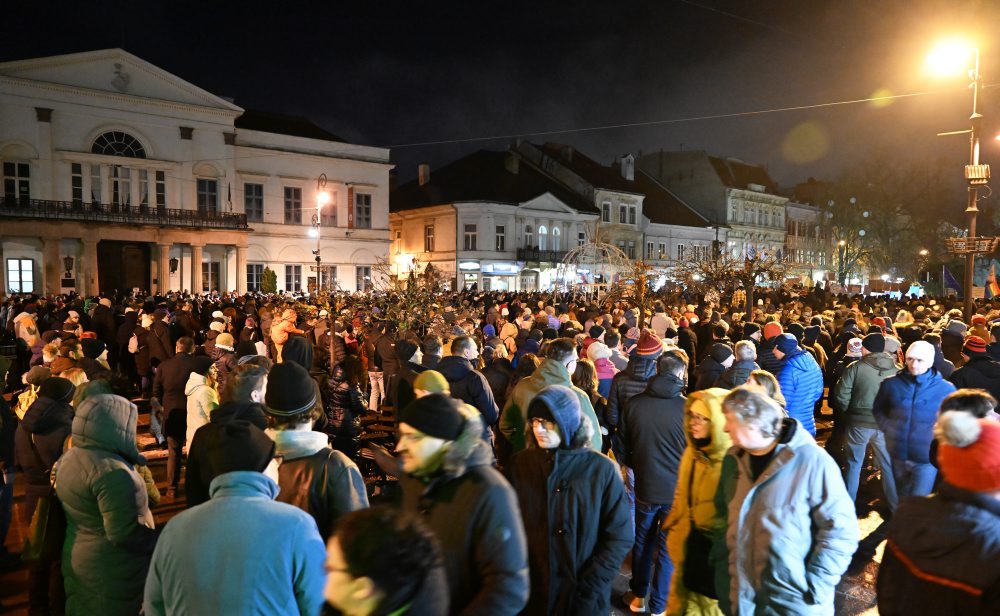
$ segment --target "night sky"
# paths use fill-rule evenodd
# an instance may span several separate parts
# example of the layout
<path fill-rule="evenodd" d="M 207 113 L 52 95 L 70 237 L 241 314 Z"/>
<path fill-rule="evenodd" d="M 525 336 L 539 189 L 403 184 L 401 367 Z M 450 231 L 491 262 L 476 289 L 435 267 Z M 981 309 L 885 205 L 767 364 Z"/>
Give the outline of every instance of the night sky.
<path fill-rule="evenodd" d="M 986 84 L 1000 84 L 1000 46 L 989 44 L 1000 32 L 1000 1 L 926 0 L 665 0 L 641 2 L 388 2 L 254 2 L 79 0 L 71 2 L 5 2 L 0 62 L 119 46 L 215 94 L 232 97 L 242 107 L 303 115 L 352 142 L 391 147 L 401 180 L 414 177 L 417 162 L 439 166 L 477 148 L 503 149 L 515 134 L 531 140 L 569 143 L 604 163 L 625 152 L 696 149 L 766 165 L 783 187 L 814 177 L 832 179 L 877 146 L 901 158 L 946 157 L 960 178 L 968 147 L 964 137 L 937 138 L 934 133 L 967 128 L 971 99 L 962 76 L 941 80 L 924 71 L 924 56 L 941 35 L 979 36 Z M 685 122 L 673 120 L 820 104 L 917 92 L 936 92 L 879 104 L 865 103 Z M 982 111 L 990 138 L 1000 129 L 1000 87 L 986 88 Z M 537 135 L 533 133 L 666 121 L 670 123 Z M 984 140 L 984 157 L 989 161 L 1000 142 Z M 410 144 L 482 138 L 499 138 L 438 145 Z"/>

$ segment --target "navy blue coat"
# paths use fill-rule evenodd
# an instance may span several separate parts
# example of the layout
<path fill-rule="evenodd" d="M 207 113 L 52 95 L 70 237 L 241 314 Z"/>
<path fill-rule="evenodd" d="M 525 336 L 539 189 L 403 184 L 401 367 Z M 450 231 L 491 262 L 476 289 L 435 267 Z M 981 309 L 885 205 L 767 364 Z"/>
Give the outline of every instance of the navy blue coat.
<path fill-rule="evenodd" d="M 915 377 L 904 368 L 896 375 L 882 382 L 873 404 L 872 412 L 879 427 L 885 434 L 888 451 L 893 461 L 910 461 L 916 463 L 930 463 L 930 446 L 933 439 L 933 429 L 941 401 L 955 390 L 955 386 L 942 378 L 940 374 L 932 368 L 923 374 Z"/>

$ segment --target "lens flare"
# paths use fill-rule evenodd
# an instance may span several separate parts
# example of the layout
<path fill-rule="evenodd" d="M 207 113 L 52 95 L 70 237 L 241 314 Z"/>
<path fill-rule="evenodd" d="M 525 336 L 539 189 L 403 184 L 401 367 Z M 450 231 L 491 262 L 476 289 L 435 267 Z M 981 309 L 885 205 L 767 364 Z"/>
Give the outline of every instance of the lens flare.
<path fill-rule="evenodd" d="M 781 147 L 784 158 L 790 162 L 800 164 L 815 162 L 826 156 L 829 150 L 830 140 L 827 129 L 816 121 L 806 121 L 796 126 L 785 136 Z"/>

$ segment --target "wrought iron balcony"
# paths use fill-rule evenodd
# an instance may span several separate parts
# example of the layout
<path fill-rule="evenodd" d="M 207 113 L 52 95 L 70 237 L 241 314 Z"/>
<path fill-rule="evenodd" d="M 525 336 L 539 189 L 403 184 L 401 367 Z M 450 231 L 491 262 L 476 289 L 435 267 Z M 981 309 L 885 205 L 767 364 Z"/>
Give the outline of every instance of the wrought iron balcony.
<path fill-rule="evenodd" d="M 536 248 L 517 248 L 517 260 L 529 262 L 543 262 L 556 263 L 561 262 L 567 253 L 564 251 L 540 250 Z"/>
<path fill-rule="evenodd" d="M 240 230 L 248 229 L 247 216 L 241 213 L 226 213 L 204 210 L 175 209 L 152 206 L 128 206 L 124 205 L 73 201 L 59 201 L 13 198 L 8 197 L 0 200 L 0 218 L 23 218 L 47 220 L 74 220 L 79 221 L 147 225 L 226 229 Z"/>

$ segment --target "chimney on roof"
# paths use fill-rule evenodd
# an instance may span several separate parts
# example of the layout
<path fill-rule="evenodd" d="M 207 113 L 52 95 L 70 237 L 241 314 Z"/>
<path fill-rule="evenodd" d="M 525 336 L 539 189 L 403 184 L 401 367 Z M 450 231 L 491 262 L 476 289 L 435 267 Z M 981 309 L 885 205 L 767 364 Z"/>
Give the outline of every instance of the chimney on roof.
<path fill-rule="evenodd" d="M 422 163 L 418 165 L 418 182 L 420 186 L 426 185 L 430 180 L 430 165 L 427 163 Z"/>
<path fill-rule="evenodd" d="M 630 153 L 621 158 L 619 164 L 622 177 L 628 181 L 634 181 L 635 159 Z"/>
<path fill-rule="evenodd" d="M 508 151 L 505 157 L 505 161 L 504 165 L 507 172 L 516 175 L 519 173 L 519 158 L 513 151 Z"/>

